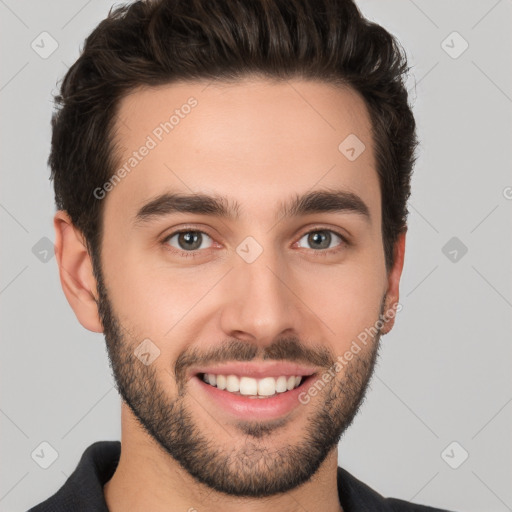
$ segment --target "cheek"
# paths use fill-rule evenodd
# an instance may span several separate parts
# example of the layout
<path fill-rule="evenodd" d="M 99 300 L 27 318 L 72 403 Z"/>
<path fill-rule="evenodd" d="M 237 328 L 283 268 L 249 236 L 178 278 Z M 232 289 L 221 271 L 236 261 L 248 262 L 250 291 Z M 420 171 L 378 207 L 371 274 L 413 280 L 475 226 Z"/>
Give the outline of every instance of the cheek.
<path fill-rule="evenodd" d="M 119 315 L 136 335 L 140 339 L 149 338 L 155 342 L 164 357 L 160 360 L 173 361 L 179 353 L 185 349 L 190 340 L 195 338 L 195 329 L 202 324 L 201 311 L 204 303 L 200 300 L 213 289 L 219 278 L 218 273 L 213 271 L 202 271 L 195 269 L 170 269 L 160 264 L 149 263 L 139 258 L 125 258 L 123 265 L 116 272 L 112 294 L 116 309 Z"/>
<path fill-rule="evenodd" d="M 382 273 L 369 267 L 360 267 L 352 266 L 344 268 L 340 267 L 325 268 L 310 275 L 302 278 L 303 299 L 329 329 L 326 331 L 332 339 L 337 351 L 341 350 L 366 329 L 374 325 L 379 317 L 381 305 L 385 290 Z"/>
<path fill-rule="evenodd" d="M 216 306 L 226 303 L 225 297 L 216 296 L 220 288 L 227 286 L 228 276 L 221 287 L 216 289 L 220 277 L 226 273 L 226 267 L 220 264 L 199 266 L 178 269 L 172 268 L 135 250 L 130 252 L 129 246 L 123 251 L 110 252 L 108 262 L 108 280 L 109 293 L 117 314 L 136 336 L 141 339 L 149 338 L 156 342 L 166 359 L 172 358 L 187 346 L 187 340 L 194 339 L 197 332 L 217 313 Z M 286 278 L 294 292 L 314 313 L 311 320 L 319 322 L 319 328 L 325 331 L 325 336 L 331 338 L 333 346 L 340 350 L 365 329 L 373 325 L 378 318 L 381 302 L 385 289 L 385 270 L 377 248 L 366 247 L 338 265 L 318 264 L 290 262 L 287 266 Z"/>

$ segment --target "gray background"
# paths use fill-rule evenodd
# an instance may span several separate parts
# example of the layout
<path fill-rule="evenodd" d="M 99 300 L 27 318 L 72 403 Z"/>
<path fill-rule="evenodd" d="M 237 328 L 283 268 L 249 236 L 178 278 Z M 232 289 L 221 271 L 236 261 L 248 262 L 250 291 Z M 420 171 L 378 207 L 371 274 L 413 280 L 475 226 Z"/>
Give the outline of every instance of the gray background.
<path fill-rule="evenodd" d="M 402 309 L 393 332 L 384 338 L 380 361 L 364 406 L 340 444 L 340 464 L 382 494 L 461 511 L 512 511 L 512 406 L 510 324 L 512 295 L 510 274 L 512 201 L 511 152 L 511 1 L 360 0 L 362 12 L 398 36 L 408 53 L 414 76 L 409 83 L 422 142 L 413 181 L 409 234 L 401 292 Z M 50 137 L 51 93 L 69 65 L 76 59 L 84 38 L 108 12 L 110 1 L 26 1 L 0 0 L 1 66 L 0 86 L 2 141 L 0 216 L 2 232 L 0 279 L 1 323 L 1 448 L 0 511 L 23 511 L 57 491 L 74 469 L 84 449 L 94 441 L 120 439 L 120 404 L 109 370 L 102 335 L 86 331 L 78 323 L 61 290 L 56 261 L 45 245 L 53 240 L 53 195 L 46 163 Z M 46 470 L 39 466 L 51 463 L 51 450 L 40 443 L 49 442 L 59 456 Z M 50 56 L 52 40 L 41 32 L 48 32 L 59 46 Z"/>

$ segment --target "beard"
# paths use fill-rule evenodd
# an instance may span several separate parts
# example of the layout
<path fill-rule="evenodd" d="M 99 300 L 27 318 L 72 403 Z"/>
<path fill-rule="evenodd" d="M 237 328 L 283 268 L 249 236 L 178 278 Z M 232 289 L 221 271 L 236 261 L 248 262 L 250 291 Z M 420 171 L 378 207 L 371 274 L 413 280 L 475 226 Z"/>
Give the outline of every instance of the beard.
<path fill-rule="evenodd" d="M 343 434 L 352 422 L 363 401 L 378 355 L 380 328 L 374 337 L 318 394 L 315 401 L 303 406 L 306 422 L 301 439 L 293 445 L 287 441 L 282 447 L 270 449 L 264 441 L 289 422 L 289 417 L 270 421 L 240 421 L 236 424 L 242 443 L 231 437 L 223 448 L 214 436 L 208 435 L 213 431 L 208 423 L 201 424 L 192 415 L 186 399 L 193 398 L 187 388 L 185 373 L 190 366 L 199 364 L 232 361 L 250 361 L 255 359 L 280 360 L 313 364 L 326 370 L 335 364 L 335 356 L 324 347 L 308 348 L 295 338 L 281 339 L 264 348 L 234 339 L 209 353 L 198 353 L 196 349 L 186 349 L 178 357 L 174 366 L 174 376 L 169 370 L 168 375 L 176 380 L 177 397 L 170 396 L 154 364 L 145 366 L 133 353 L 140 342 L 124 327 L 114 313 L 99 265 L 94 269 L 97 281 L 99 315 L 103 325 L 109 360 L 117 390 L 145 431 L 186 471 L 199 482 L 218 492 L 233 496 L 262 498 L 289 491 L 307 482 L 317 471 L 328 455 L 338 444 Z M 382 301 L 380 319 L 384 311 L 385 296 Z M 322 371 L 314 377 L 321 378 Z"/>

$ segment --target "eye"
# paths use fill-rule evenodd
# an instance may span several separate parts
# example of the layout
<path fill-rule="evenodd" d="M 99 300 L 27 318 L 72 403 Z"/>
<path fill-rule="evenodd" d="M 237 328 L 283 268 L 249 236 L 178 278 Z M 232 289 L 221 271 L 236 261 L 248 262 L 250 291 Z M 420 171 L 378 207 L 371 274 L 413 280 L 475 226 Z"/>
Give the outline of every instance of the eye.
<path fill-rule="evenodd" d="M 208 234 L 202 231 L 194 229 L 181 229 L 183 230 L 173 232 L 164 239 L 162 243 L 167 249 L 181 257 L 196 257 L 201 255 L 201 250 L 211 249 L 213 240 Z M 304 234 L 296 244 L 302 248 L 301 241 L 306 238 L 306 243 L 314 250 L 316 256 L 322 256 L 332 254 L 342 250 L 349 244 L 344 236 L 330 229 L 315 229 Z"/>
<path fill-rule="evenodd" d="M 348 244 L 346 239 L 340 234 L 334 231 L 326 229 L 318 229 L 307 232 L 299 241 L 298 244 L 304 239 L 306 239 L 306 243 L 310 245 L 313 249 L 320 249 L 322 253 L 332 253 L 341 250 L 344 246 Z M 338 238 L 340 243 L 334 245 L 334 250 L 333 250 L 332 242 L 336 242 Z"/>
<path fill-rule="evenodd" d="M 188 252 L 192 254 L 184 254 L 184 256 L 194 256 L 194 253 L 200 249 L 206 249 L 210 247 L 203 245 L 209 241 L 213 241 L 210 236 L 203 232 L 198 230 L 189 230 L 191 229 L 174 232 L 163 240 L 163 243 L 175 249 L 179 252 Z"/>

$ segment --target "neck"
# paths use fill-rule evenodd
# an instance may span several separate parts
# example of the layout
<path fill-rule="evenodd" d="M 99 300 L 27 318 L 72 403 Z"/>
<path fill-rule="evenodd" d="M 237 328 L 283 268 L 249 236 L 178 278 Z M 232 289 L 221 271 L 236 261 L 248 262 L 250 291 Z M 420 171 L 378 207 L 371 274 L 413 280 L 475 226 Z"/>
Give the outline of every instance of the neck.
<path fill-rule="evenodd" d="M 287 492 L 266 498 L 243 498 L 231 496 L 215 491 L 196 480 L 187 472 L 151 437 L 140 426 L 127 406 L 122 403 L 122 423 L 121 454 L 119 463 L 113 476 L 104 486 L 104 495 L 110 512 L 120 512 L 126 510 L 134 512 L 145 511 L 161 512 L 189 511 L 212 512 L 221 509 L 226 512 L 234 512 L 242 509 L 248 512 L 290 512 L 321 509 L 326 512 L 343 512 L 339 499 L 337 484 L 337 448 L 331 451 L 318 470 L 308 482 Z"/>

